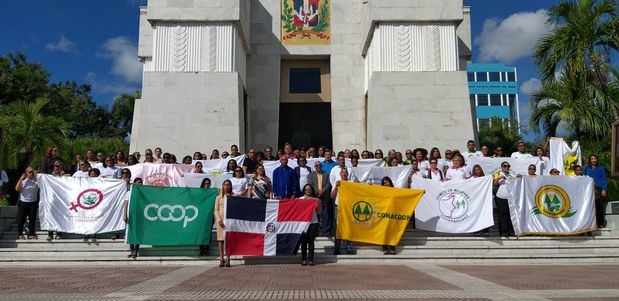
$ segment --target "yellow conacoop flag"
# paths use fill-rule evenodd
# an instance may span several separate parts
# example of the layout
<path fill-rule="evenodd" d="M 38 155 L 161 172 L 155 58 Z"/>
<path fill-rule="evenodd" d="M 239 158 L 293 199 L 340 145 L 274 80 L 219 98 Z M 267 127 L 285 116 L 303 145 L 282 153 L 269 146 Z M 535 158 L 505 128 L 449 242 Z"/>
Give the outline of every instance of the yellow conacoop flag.
<path fill-rule="evenodd" d="M 400 240 L 417 205 L 425 192 L 424 190 L 403 189 L 341 181 L 339 189 L 338 200 L 337 235 L 339 239 L 382 245 L 398 245 Z"/>

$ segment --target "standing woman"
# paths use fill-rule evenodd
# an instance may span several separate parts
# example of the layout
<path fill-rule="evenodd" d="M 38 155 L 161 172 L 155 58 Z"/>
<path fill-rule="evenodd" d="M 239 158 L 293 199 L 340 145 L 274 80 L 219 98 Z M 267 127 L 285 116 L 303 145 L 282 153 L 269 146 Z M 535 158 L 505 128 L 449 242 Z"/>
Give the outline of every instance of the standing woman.
<path fill-rule="evenodd" d="M 416 161 L 417 161 L 419 170 L 423 173 L 427 173 L 426 172 L 429 168 L 429 163 L 426 158 L 427 158 L 427 150 L 426 150 L 422 148 L 418 148 L 414 150 L 413 149 L 413 153 Z"/>
<path fill-rule="evenodd" d="M 467 168 L 464 165 L 464 158 L 462 155 L 458 154 L 453 157 L 452 162 L 453 162 L 453 166 L 447 170 L 446 175 L 446 180 L 463 180 L 468 179 L 471 175 Z"/>
<path fill-rule="evenodd" d="M 477 164 L 473 166 L 472 170 L 472 174 L 471 178 L 477 178 L 484 177 L 485 175 L 483 170 L 479 164 Z M 486 237 L 490 236 L 489 235 L 489 227 L 488 227 L 474 233 L 476 236 L 480 236 L 483 235 Z"/>
<path fill-rule="evenodd" d="M 599 163 L 597 155 L 593 154 L 589 156 L 589 163 L 586 167 L 584 171 L 585 175 L 590 177 L 594 179 L 595 195 L 596 219 L 597 220 L 598 228 L 602 228 L 606 227 L 606 221 L 605 217 L 606 207 L 607 184 L 606 173 L 605 168 L 597 163 Z"/>
<path fill-rule="evenodd" d="M 210 250 L 210 242 L 209 240 L 208 244 L 203 244 L 199 245 L 199 256 L 206 256 L 208 253 L 209 248 Z M 205 178 L 201 181 L 200 188 L 210 188 L 211 186 L 211 181 L 209 178 Z M 212 232 L 212 227 L 215 222 L 214 218 L 212 222 L 212 223 L 208 229 L 206 230 Z M 196 162 L 199 163 L 201 162 Z"/>
<path fill-rule="evenodd" d="M 225 172 L 230 174 L 234 174 L 235 171 L 237 167 L 237 163 L 236 160 L 232 159 L 230 159 L 227 163 L 226 171 Z"/>
<path fill-rule="evenodd" d="M 437 168 L 442 171 L 444 173 L 447 167 L 446 161 L 441 158 L 441 154 L 440 150 L 436 147 L 433 147 L 430 152 L 430 156 L 429 161 L 431 161 L 431 159 L 436 159 L 437 163 Z"/>
<path fill-rule="evenodd" d="M 203 170 L 203 165 L 200 161 L 196 162 L 192 171 L 192 173 L 204 173 Z"/>
<path fill-rule="evenodd" d="M 124 204 L 123 211 L 123 219 L 128 226 L 129 224 L 129 219 L 128 212 L 129 204 L 131 197 L 131 192 L 132 192 L 131 188 L 129 188 L 129 192 L 127 195 L 127 199 Z M 140 246 L 139 244 L 129 244 L 130 249 L 130 253 L 127 257 L 135 260 L 137 258 Z M 141 178 L 138 177 L 133 180 L 133 185 L 142 185 L 143 181 Z"/>
<path fill-rule="evenodd" d="M 334 232 L 337 233 L 337 226 L 338 204 L 338 199 L 340 183 L 343 181 L 348 181 L 349 175 L 348 171 L 346 167 L 345 167 L 340 170 L 340 179 L 341 180 L 337 181 L 330 194 L 331 198 L 335 200 L 334 203 L 335 204 L 334 209 Z M 340 253 L 342 240 L 336 238 L 334 241 L 334 255 L 339 255 Z M 347 254 L 353 254 L 354 250 L 350 241 L 345 241 L 346 243 Z"/>
<path fill-rule="evenodd" d="M 235 168 L 233 178 L 230 179 L 230 180 L 232 184 L 233 195 L 236 196 L 247 196 L 247 190 L 248 192 L 247 184 L 248 182 L 241 167 L 237 167 Z"/>
<path fill-rule="evenodd" d="M 428 179 L 441 182 L 444 181 L 444 171 L 439 168 L 438 167 L 438 159 L 434 158 L 429 159 L 430 166 L 429 164 L 430 167 L 427 172 L 427 177 Z"/>
<path fill-rule="evenodd" d="M 18 213 L 17 218 L 18 230 L 18 240 L 22 240 L 26 238 L 23 235 L 23 229 L 26 217 L 28 217 L 29 224 L 28 225 L 28 239 L 38 239 L 35 230 L 36 219 L 38 210 L 38 186 L 36 174 L 34 168 L 28 167 L 18 181 L 15 188 L 15 191 L 20 193 L 18 205 Z"/>
<path fill-rule="evenodd" d="M 115 166 L 114 161 L 114 160 L 111 156 L 107 156 L 104 161 L 102 169 L 100 170 L 101 174 L 100 176 L 104 178 L 114 178 L 119 179 L 120 175 L 121 169 Z"/>
<path fill-rule="evenodd" d="M 227 256 L 227 260 L 224 259 L 224 241 L 225 235 L 224 231 L 225 227 L 224 222 L 224 198 L 232 195 L 232 182 L 229 180 L 225 180 L 222 185 L 221 194 L 217 196 L 215 204 L 214 216 L 215 218 L 217 234 L 218 250 L 219 255 L 220 259 L 220 267 L 230 267 L 230 258 L 231 257 Z"/>
<path fill-rule="evenodd" d="M 384 255 L 395 255 L 396 253 L 395 246 L 385 245 L 382 246 L 382 247 Z M 394 187 L 392 180 L 388 177 L 386 176 L 382 178 L 381 182 L 381 186 L 390 187 Z"/>
<path fill-rule="evenodd" d="M 493 175 L 493 183 L 496 188 L 495 202 L 497 206 L 500 236 L 504 236 L 507 237 L 515 235 L 513 225 L 511 221 L 508 202 L 508 197 L 509 197 L 506 185 L 506 179 L 517 175 L 509 168 L 511 167 L 509 162 L 505 161 L 501 163 L 501 169 Z"/>
<path fill-rule="evenodd" d="M 256 168 L 256 172 L 251 178 L 249 184 L 249 195 L 251 198 L 264 199 L 269 199 L 271 196 L 272 188 L 272 184 L 270 179 L 266 175 L 264 166 L 260 164 Z"/>
<path fill-rule="evenodd" d="M 535 150 L 535 154 L 539 161 L 537 162 L 536 167 L 539 171 L 539 175 L 544 175 L 544 174 L 549 167 L 550 165 L 550 159 L 544 155 L 544 149 L 541 147 L 537 147 Z"/>
<path fill-rule="evenodd" d="M 125 159 L 125 155 L 123 151 L 118 151 L 116 154 L 116 166 L 127 166 L 126 160 Z"/>
<path fill-rule="evenodd" d="M 445 169 L 442 171 L 446 172 L 449 168 L 453 167 L 453 163 L 452 161 L 453 157 L 453 153 L 452 150 L 448 150 L 445 150 L 445 160 L 444 158 L 445 165 Z"/>
<path fill-rule="evenodd" d="M 316 199 L 316 210 L 313 212 L 310 224 L 307 231 L 302 233 L 300 240 L 301 247 L 302 253 L 302 261 L 301 265 L 304 266 L 309 265 L 314 267 L 314 251 L 315 247 L 314 242 L 316 237 L 318 233 L 319 224 L 318 215 L 321 211 L 321 205 L 320 200 L 316 198 L 315 188 L 310 184 L 306 184 L 303 188 L 304 195 L 300 198 L 307 199 Z M 309 248 L 309 254 L 307 253 Z"/>

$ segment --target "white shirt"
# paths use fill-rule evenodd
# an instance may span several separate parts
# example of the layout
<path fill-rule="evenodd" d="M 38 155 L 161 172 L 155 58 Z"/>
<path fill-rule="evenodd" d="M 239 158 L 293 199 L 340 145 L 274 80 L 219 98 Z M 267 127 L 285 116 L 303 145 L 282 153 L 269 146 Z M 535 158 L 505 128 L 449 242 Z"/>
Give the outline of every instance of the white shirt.
<path fill-rule="evenodd" d="M 464 180 L 470 177 L 471 176 L 470 171 L 465 166 L 457 168 L 453 167 L 448 169 L 445 176 L 446 180 Z"/>
<path fill-rule="evenodd" d="M 30 203 L 35 202 L 37 201 L 38 191 L 38 185 L 36 180 L 34 180 L 26 178 L 22 182 L 22 190 L 20 191 L 20 195 L 19 199 L 21 202 Z"/>
<path fill-rule="evenodd" d="M 121 169 L 115 166 L 111 166 L 113 167 L 105 167 L 100 169 L 100 177 L 105 178 L 113 178 L 120 179 L 120 173 Z"/>
<path fill-rule="evenodd" d="M 461 151 L 462 156 L 466 159 L 473 156 L 478 157 L 483 157 L 483 155 L 481 151 L 478 151 L 470 152 L 467 150 L 462 152 Z"/>
<path fill-rule="evenodd" d="M 330 182 L 333 188 L 334 187 L 335 187 L 337 181 L 341 180 L 341 174 L 340 176 L 341 169 L 339 166 L 339 165 L 332 167 L 329 177 Z M 349 177 L 351 174 L 350 169 L 348 169 L 349 173 Z"/>
<path fill-rule="evenodd" d="M 431 180 L 440 182 L 441 180 L 442 169 L 438 168 L 440 169 L 435 170 L 437 171 L 429 170 L 425 173 L 427 174 L 431 174 L 431 179 L 430 177 L 426 177 Z M 442 174 L 443 178 L 445 177 L 444 173 L 443 175 Z"/>
<path fill-rule="evenodd" d="M 299 185 L 299 191 L 302 191 L 304 187 L 308 182 L 308 176 L 310 172 L 304 167 L 299 167 L 300 172 Z"/>
<path fill-rule="evenodd" d="M 84 171 L 79 170 L 75 172 L 72 176 L 74 178 L 85 178 L 89 177 L 89 173 Z"/>
<path fill-rule="evenodd" d="M 423 160 L 425 161 L 418 162 L 418 166 L 419 170 L 420 170 L 425 173 L 429 168 L 429 161 L 427 160 Z"/>
<path fill-rule="evenodd" d="M 241 196 L 246 190 L 248 181 L 247 180 L 247 179 L 243 177 L 244 178 L 230 178 L 230 180 L 232 184 L 232 191 L 233 195 L 237 196 Z"/>
<path fill-rule="evenodd" d="M 538 162 L 536 164 L 536 174 L 539 175 L 547 175 L 549 171 L 550 164 L 550 160 L 548 157 L 544 156 L 543 155 L 541 159 L 538 158 Z"/>
<path fill-rule="evenodd" d="M 534 156 L 530 155 L 532 154 L 526 153 L 515 152 L 511 154 L 511 158 L 517 158 L 515 159 L 524 158 L 530 158 Z"/>

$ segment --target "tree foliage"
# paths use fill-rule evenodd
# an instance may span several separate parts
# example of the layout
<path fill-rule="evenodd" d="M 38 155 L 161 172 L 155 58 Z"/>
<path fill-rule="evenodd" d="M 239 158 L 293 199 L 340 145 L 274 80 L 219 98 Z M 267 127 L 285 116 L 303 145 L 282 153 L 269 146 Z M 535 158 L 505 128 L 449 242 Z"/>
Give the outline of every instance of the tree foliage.
<path fill-rule="evenodd" d="M 491 126 L 483 129 L 479 132 L 480 142 L 483 145 L 487 145 L 492 148 L 499 146 L 503 148 L 506 153 L 510 153 L 516 150 L 516 143 L 522 138 L 519 132 L 519 126 L 517 122 L 512 119 L 509 123 L 498 118 L 494 118 L 490 120 Z"/>

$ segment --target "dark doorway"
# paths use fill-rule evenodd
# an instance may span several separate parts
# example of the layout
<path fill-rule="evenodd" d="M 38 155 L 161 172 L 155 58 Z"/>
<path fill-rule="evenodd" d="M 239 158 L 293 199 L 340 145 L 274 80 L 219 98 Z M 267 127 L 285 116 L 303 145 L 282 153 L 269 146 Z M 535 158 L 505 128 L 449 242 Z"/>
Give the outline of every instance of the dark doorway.
<path fill-rule="evenodd" d="M 280 103 L 279 118 L 279 135 L 278 143 L 280 148 L 283 148 L 284 143 L 289 142 L 293 144 L 293 148 L 297 149 L 306 148 L 310 146 L 318 147 L 319 146 L 324 146 L 330 149 L 332 148 L 332 129 L 331 108 L 330 103 Z"/>

